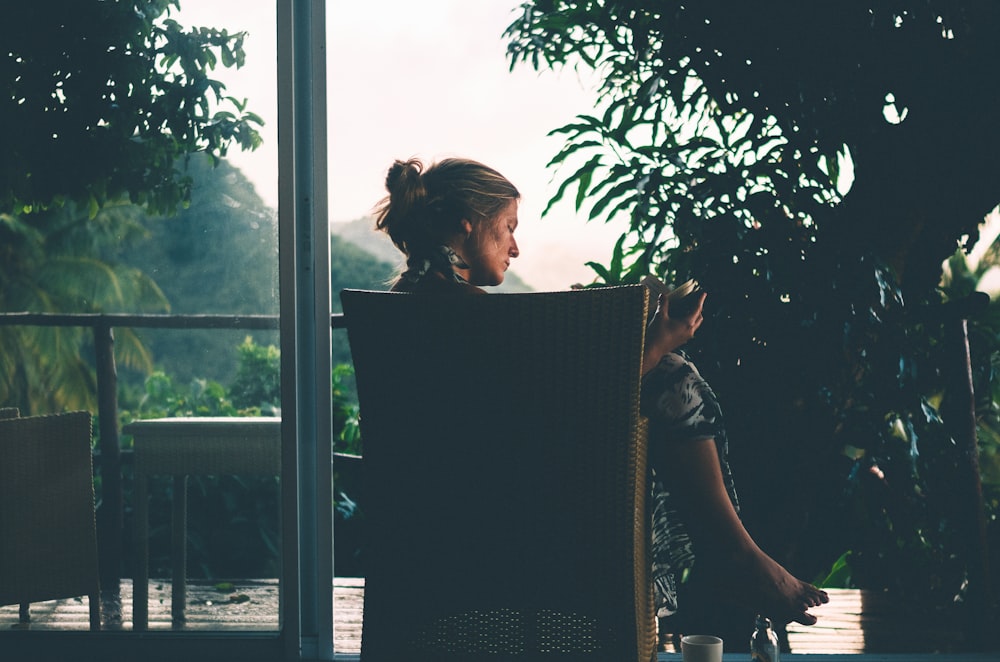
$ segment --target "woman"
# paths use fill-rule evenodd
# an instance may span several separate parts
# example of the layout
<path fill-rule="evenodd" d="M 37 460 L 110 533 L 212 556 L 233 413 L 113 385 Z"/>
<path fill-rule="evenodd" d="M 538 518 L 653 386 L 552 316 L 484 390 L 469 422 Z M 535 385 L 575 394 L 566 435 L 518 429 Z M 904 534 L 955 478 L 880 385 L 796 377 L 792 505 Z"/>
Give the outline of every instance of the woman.
<path fill-rule="evenodd" d="M 661 295 L 647 331 L 643 360 L 643 411 L 650 419 L 650 461 L 654 471 L 654 565 L 659 615 L 668 615 L 677 608 L 678 576 L 693 565 L 695 549 L 698 557 L 697 578 L 710 577 L 711 588 L 721 599 L 733 601 L 780 622 L 796 621 L 808 625 L 817 621 L 807 610 L 828 601 L 826 593 L 793 577 L 755 544 L 740 521 L 726 455 L 725 430 L 714 394 L 689 361 L 675 350 L 691 339 L 703 320 L 702 307 L 706 295 L 702 293 L 693 312 L 683 319 L 671 319 L 665 295 Z M 388 171 L 385 184 L 388 194 L 376 207 L 376 228 L 386 232 L 406 257 L 406 268 L 391 286 L 394 291 L 483 294 L 481 287 L 499 285 L 519 250 L 514 234 L 518 224 L 519 191 L 497 171 L 472 160 L 449 158 L 425 168 L 420 160 L 396 161 Z"/>
<path fill-rule="evenodd" d="M 406 268 L 393 285 L 392 290 L 417 292 L 444 291 L 486 293 L 478 287 L 500 285 L 510 262 L 519 252 L 514 236 L 518 221 L 517 213 L 520 194 L 510 182 L 491 168 L 464 159 L 446 159 L 424 171 L 421 161 L 413 159 L 405 162 L 396 161 L 387 174 L 386 187 L 390 194 L 376 206 L 376 227 L 388 233 L 393 242 L 407 256 Z"/>

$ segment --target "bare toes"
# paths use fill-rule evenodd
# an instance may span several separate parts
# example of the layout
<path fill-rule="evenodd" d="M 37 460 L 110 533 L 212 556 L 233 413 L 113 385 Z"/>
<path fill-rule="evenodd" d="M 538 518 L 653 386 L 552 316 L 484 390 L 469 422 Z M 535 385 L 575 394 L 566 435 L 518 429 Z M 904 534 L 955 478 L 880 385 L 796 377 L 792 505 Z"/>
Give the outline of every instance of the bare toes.
<path fill-rule="evenodd" d="M 813 615 L 806 612 L 802 612 L 795 616 L 792 620 L 800 624 L 808 626 L 813 625 L 817 622 L 817 618 Z"/>

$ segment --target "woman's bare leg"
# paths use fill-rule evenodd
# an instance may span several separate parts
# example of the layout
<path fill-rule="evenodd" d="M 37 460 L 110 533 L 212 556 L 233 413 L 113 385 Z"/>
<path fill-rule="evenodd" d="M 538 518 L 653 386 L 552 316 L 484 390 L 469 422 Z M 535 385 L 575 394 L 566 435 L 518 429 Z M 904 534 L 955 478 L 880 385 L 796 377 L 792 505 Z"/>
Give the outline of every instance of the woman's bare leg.
<path fill-rule="evenodd" d="M 780 622 L 794 621 L 806 625 L 814 624 L 818 619 L 807 611 L 829 601 L 827 594 L 808 583 L 797 579 L 758 547 L 744 527 L 732 505 L 724 485 L 714 440 L 706 439 L 677 445 L 656 465 L 658 473 L 664 475 L 676 499 L 695 547 L 697 567 L 695 573 L 702 586 L 719 593 L 720 599 L 732 600 Z"/>

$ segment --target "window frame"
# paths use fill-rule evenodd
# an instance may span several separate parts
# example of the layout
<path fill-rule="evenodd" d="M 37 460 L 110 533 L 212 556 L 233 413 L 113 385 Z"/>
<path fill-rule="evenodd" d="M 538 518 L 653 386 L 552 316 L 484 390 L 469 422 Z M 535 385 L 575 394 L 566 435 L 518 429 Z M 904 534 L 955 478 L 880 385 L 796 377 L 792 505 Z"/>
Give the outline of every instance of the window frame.
<path fill-rule="evenodd" d="M 357 660 L 358 655 L 333 654 L 331 450 L 332 417 L 331 394 L 329 241 L 327 197 L 325 1 L 321 0 L 274 0 L 277 40 L 279 200 L 278 217 L 282 406 L 282 461 L 280 506 L 282 522 L 281 594 L 278 631 L 233 632 L 89 631 L 15 631 L 0 635 L 4 659 L 60 660 L 67 659 L 121 659 L 211 661 L 236 658 L 250 662 L 284 660 Z"/>

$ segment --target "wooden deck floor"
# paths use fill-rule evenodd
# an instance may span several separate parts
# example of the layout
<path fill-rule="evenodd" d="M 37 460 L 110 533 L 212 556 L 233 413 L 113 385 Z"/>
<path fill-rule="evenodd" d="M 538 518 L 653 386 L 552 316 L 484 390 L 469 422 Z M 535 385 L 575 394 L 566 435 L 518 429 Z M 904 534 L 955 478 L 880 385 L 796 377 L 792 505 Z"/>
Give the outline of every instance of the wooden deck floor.
<path fill-rule="evenodd" d="M 855 590 L 830 590 L 831 603 L 814 611 L 820 618 L 818 625 L 807 627 L 791 624 L 787 632 L 792 653 L 829 654 L 874 653 L 932 653 L 961 651 L 961 632 L 951 624 L 938 621 L 931 623 L 919 622 L 900 605 L 890 604 L 883 596 Z M 277 581 L 236 581 L 230 588 L 189 582 L 186 621 L 182 624 L 172 624 L 170 616 L 170 585 L 168 581 L 151 581 L 150 586 L 149 626 L 151 630 L 276 631 L 278 624 L 278 588 Z M 364 585 L 364 579 L 336 578 L 334 588 L 334 649 L 343 653 L 358 653 L 360 648 Z M 84 598 L 32 604 L 30 630 L 88 630 L 88 603 Z M 113 611 L 105 609 L 105 628 L 131 630 L 131 583 L 126 580 L 122 584 L 121 621 L 115 622 Z M 26 627 L 18 624 L 18 606 L 0 607 L 0 630 Z M 667 643 L 663 650 L 672 651 Z"/>

